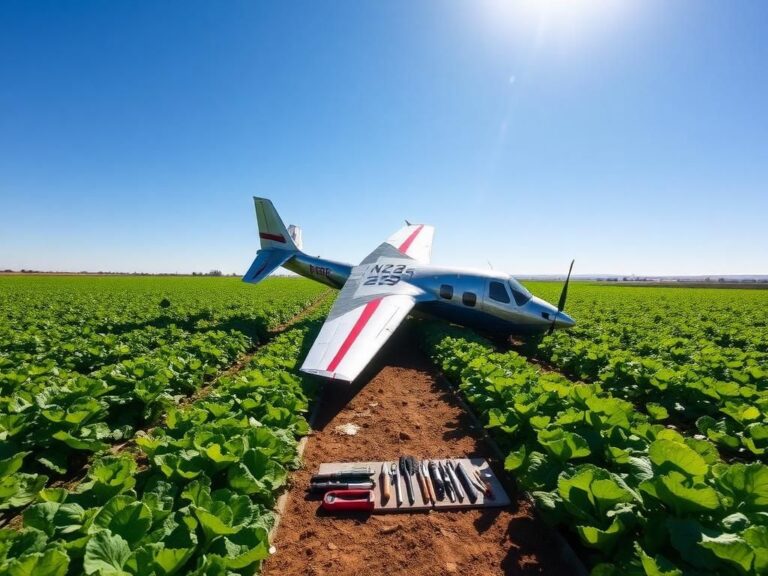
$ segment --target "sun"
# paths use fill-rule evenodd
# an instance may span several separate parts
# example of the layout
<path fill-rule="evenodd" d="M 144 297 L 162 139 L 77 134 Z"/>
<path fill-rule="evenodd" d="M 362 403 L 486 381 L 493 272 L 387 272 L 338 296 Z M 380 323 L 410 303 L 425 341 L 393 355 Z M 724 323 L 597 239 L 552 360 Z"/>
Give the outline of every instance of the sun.
<path fill-rule="evenodd" d="M 482 0 L 479 4 L 482 8 L 483 18 L 496 32 L 505 35 L 534 33 L 538 42 L 569 47 L 589 44 L 617 30 L 629 17 L 629 13 L 636 3 L 631 0 Z"/>

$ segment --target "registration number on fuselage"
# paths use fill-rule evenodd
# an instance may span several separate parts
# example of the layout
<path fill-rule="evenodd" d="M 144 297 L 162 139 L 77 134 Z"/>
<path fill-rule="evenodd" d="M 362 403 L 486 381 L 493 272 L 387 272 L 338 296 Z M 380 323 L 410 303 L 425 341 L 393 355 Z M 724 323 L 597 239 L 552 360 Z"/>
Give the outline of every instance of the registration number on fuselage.
<path fill-rule="evenodd" d="M 331 269 L 328 267 L 317 266 L 310 264 L 309 266 L 310 274 L 318 276 L 322 276 L 330 278 L 331 276 Z"/>

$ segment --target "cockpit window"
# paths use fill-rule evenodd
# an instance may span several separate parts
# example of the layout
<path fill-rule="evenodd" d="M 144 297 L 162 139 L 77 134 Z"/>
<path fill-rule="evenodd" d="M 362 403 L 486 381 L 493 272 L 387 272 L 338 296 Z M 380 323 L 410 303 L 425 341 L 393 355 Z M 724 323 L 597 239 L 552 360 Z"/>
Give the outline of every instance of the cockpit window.
<path fill-rule="evenodd" d="M 509 303 L 510 299 L 509 295 L 504 285 L 500 282 L 494 281 L 489 282 L 489 297 L 493 300 L 504 303 Z"/>
<path fill-rule="evenodd" d="M 509 282 L 512 294 L 515 301 L 518 306 L 522 306 L 525 304 L 531 299 L 532 295 L 529 291 L 513 278 L 509 278 Z"/>

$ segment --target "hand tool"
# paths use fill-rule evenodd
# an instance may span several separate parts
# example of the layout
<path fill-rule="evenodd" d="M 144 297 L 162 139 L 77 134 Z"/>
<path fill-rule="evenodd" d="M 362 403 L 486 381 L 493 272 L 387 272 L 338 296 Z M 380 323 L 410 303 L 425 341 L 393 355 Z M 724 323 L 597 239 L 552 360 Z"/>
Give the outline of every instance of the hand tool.
<path fill-rule="evenodd" d="M 462 484 L 466 492 L 467 498 L 474 504 L 477 500 L 478 496 L 476 491 L 466 471 L 459 461 L 455 466 L 455 471 L 456 475 Z"/>
<path fill-rule="evenodd" d="M 477 469 L 473 467 L 472 472 L 470 475 L 470 479 L 477 490 L 478 490 L 484 493 L 486 492 L 486 486 L 479 475 Z"/>
<path fill-rule="evenodd" d="M 413 464 L 414 462 L 414 458 L 410 456 L 400 456 L 399 462 L 401 475 L 404 477 L 407 494 L 410 505 L 414 505 L 415 501 L 412 480 L 411 475 L 414 468 Z"/>
<path fill-rule="evenodd" d="M 325 492 L 331 490 L 371 490 L 374 485 L 372 481 L 366 482 L 358 482 L 354 483 L 340 482 L 326 482 L 310 483 L 309 491 L 314 493 L 321 492 Z"/>
<path fill-rule="evenodd" d="M 451 502 L 457 501 L 453 492 L 453 488 L 449 477 L 442 462 L 438 462 L 438 469 L 440 473 L 445 491 L 448 497 Z"/>
<path fill-rule="evenodd" d="M 456 475 L 453 467 L 453 463 L 451 460 L 447 460 L 445 465 L 450 480 L 452 484 L 456 495 L 458 500 L 462 502 L 465 497 L 464 491 Z"/>
<path fill-rule="evenodd" d="M 369 490 L 356 490 L 333 490 L 326 493 L 321 504 L 324 509 L 330 511 L 372 511 L 374 508 L 373 491 Z"/>
<path fill-rule="evenodd" d="M 437 465 L 434 461 L 430 461 L 428 465 L 428 469 L 430 473 L 430 476 L 437 499 L 441 501 L 445 498 L 445 490 L 444 485 L 442 481 L 442 477 L 440 473 Z"/>
<path fill-rule="evenodd" d="M 381 492 L 382 503 L 385 504 L 388 502 L 391 496 L 391 490 L 390 492 L 388 473 L 386 470 L 387 463 L 383 461 L 379 477 L 379 481 Z"/>
<path fill-rule="evenodd" d="M 422 497 L 422 502 L 429 505 L 430 499 L 428 490 L 426 486 L 426 481 L 423 475 L 423 462 L 418 462 L 416 468 L 416 475 Z"/>
<path fill-rule="evenodd" d="M 490 474 L 483 474 L 477 469 L 474 470 L 477 479 L 482 483 L 484 487 L 484 491 L 486 495 L 489 499 L 494 500 L 495 498 L 489 478 L 490 478 Z"/>
<path fill-rule="evenodd" d="M 395 486 L 397 507 L 402 505 L 402 496 L 400 486 L 399 476 L 398 472 L 397 463 L 393 462 L 391 465 L 391 474 L 392 480 Z"/>
<path fill-rule="evenodd" d="M 433 504 L 436 502 L 436 498 L 435 493 L 430 476 L 429 469 L 429 462 L 425 460 L 421 462 L 422 469 L 422 473 L 424 480 L 426 486 L 429 494 L 429 499 Z"/>
<path fill-rule="evenodd" d="M 359 481 L 367 481 L 374 473 L 369 467 L 363 467 L 323 474 L 314 474 L 311 479 L 312 482 L 334 481 L 342 481 L 346 480 Z"/>

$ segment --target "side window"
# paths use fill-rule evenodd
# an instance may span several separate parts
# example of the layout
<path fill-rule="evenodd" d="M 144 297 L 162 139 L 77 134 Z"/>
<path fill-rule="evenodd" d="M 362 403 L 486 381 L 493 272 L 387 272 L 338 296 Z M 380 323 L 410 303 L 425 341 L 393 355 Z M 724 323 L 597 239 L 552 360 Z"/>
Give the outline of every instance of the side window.
<path fill-rule="evenodd" d="M 510 299 L 509 295 L 504 285 L 500 282 L 492 281 L 489 285 L 489 297 L 493 300 L 504 303 L 509 303 Z"/>
<path fill-rule="evenodd" d="M 450 300 L 453 296 L 454 289 L 452 285 L 442 284 L 440 288 L 439 294 L 441 298 Z"/>
<path fill-rule="evenodd" d="M 467 306 L 474 307 L 476 303 L 476 294 L 472 292 L 464 292 L 462 296 L 462 303 Z"/>
<path fill-rule="evenodd" d="M 522 306 L 529 301 L 531 297 L 527 296 L 516 289 L 512 288 L 513 298 L 514 296 L 515 301 L 518 306 Z"/>

